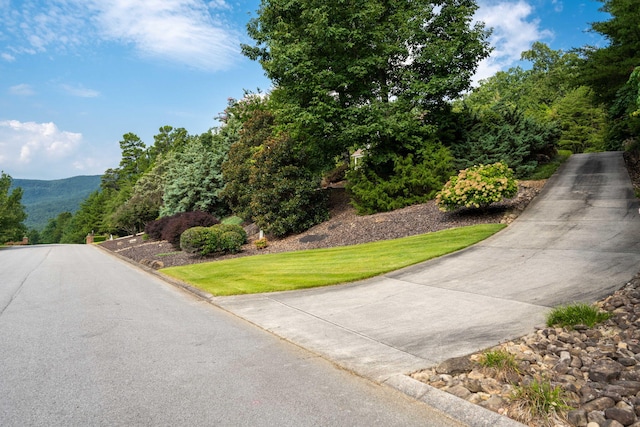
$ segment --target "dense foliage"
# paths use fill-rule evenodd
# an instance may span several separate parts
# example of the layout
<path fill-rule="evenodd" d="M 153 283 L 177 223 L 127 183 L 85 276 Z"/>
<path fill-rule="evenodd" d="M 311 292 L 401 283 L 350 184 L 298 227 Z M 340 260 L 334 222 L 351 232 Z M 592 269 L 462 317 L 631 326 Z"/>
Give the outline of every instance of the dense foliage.
<path fill-rule="evenodd" d="M 603 5 L 601 10 L 609 14 L 612 18 L 606 21 L 592 23 L 592 30 L 604 36 L 609 43 L 606 47 L 598 48 L 591 46 L 583 47 L 580 51 L 586 59 L 580 71 L 580 79 L 592 89 L 598 101 L 603 103 L 608 109 L 609 121 L 607 149 L 621 149 L 624 143 L 635 140 L 640 132 L 640 117 L 634 116 L 629 113 L 634 111 L 637 101 L 637 82 L 630 82 L 631 74 L 640 63 L 640 31 L 638 31 L 638 16 L 640 16 L 640 3 L 636 0 L 599 0 Z"/>
<path fill-rule="evenodd" d="M 222 166 L 222 171 L 226 185 L 220 194 L 228 204 L 235 214 L 243 218 L 253 218 L 253 213 L 251 209 L 251 199 L 254 191 L 251 187 L 252 168 L 255 163 L 253 156 L 270 137 L 274 129 L 275 119 L 274 114 L 259 108 L 246 118 L 239 136 L 239 140 L 230 147 L 227 160 Z"/>
<path fill-rule="evenodd" d="M 172 215 L 176 213 L 197 210 L 213 213 L 217 216 L 222 216 L 228 213 L 228 206 L 220 199 L 220 192 L 224 186 L 221 167 L 229 149 L 228 140 L 215 139 L 207 135 L 210 138 L 199 137 L 187 144 L 183 151 L 173 153 L 165 174 L 165 183 L 162 199 L 163 203 L 160 212 L 161 216 Z"/>
<path fill-rule="evenodd" d="M 450 179 L 436 197 L 436 202 L 441 210 L 449 211 L 464 207 L 469 208 L 485 208 L 491 204 L 516 195 L 518 188 L 517 182 L 514 178 L 513 171 L 503 163 L 498 162 L 490 165 L 480 165 L 471 167 L 461 171 Z"/>
<path fill-rule="evenodd" d="M 26 215 L 24 208 L 21 202 L 23 192 L 21 188 L 15 188 L 10 191 L 12 178 L 3 172 L 0 175 L 0 244 L 10 241 L 21 241 L 27 232 L 24 222 Z"/>
<path fill-rule="evenodd" d="M 295 141 L 286 134 L 281 134 L 268 140 L 264 147 L 254 155 L 255 161 L 252 166 L 250 183 L 251 193 L 250 208 L 255 222 L 265 233 L 279 237 L 303 231 L 327 219 L 329 215 L 326 204 L 326 195 L 319 187 L 319 178 L 314 176 L 309 167 L 310 157 L 306 150 L 296 147 Z"/>
<path fill-rule="evenodd" d="M 65 231 L 73 218 L 73 214 L 70 212 L 62 212 L 56 217 L 50 219 L 40 235 L 40 239 L 39 243 L 48 244 L 61 242 Z"/>
<path fill-rule="evenodd" d="M 314 160 L 309 148 L 301 145 L 288 133 L 276 128 L 277 118 L 272 106 L 274 102 L 269 98 L 259 99 L 252 95 L 243 102 L 230 105 L 229 114 L 242 116 L 245 121 L 238 141 L 231 146 L 227 160 L 222 167 L 226 185 L 221 194 L 236 215 L 246 218 L 250 218 L 266 233 L 276 236 L 281 236 L 302 231 L 328 218 L 325 196 L 319 189 L 319 177 L 313 173 L 314 167 Z"/>
<path fill-rule="evenodd" d="M 371 166 L 375 160 L 365 156 L 363 164 L 349 171 L 347 175 L 348 184 L 347 188 L 352 198 L 352 202 L 358 213 L 367 214 L 392 210 L 414 204 L 423 203 L 433 198 L 435 194 L 443 185 L 453 170 L 452 163 L 453 159 L 448 149 L 436 142 L 431 145 L 426 144 L 415 154 L 410 153 L 405 156 L 395 155 L 388 160 L 387 173 L 380 173 L 380 163 L 377 168 Z"/>
<path fill-rule="evenodd" d="M 503 162 L 513 169 L 518 177 L 524 177 L 532 173 L 540 160 L 547 161 L 555 155 L 557 142 L 560 136 L 561 131 L 556 121 L 543 121 L 527 115 L 521 110 L 502 103 L 495 103 L 488 108 L 480 109 L 475 111 L 463 110 L 460 116 L 457 129 L 461 136 L 451 147 L 458 169 L 466 168 L 478 163 L 487 164 L 498 162 Z"/>
<path fill-rule="evenodd" d="M 497 73 L 488 79 L 457 103 L 457 110 L 461 115 L 463 132 L 452 139 L 457 147 L 453 154 L 460 160 L 459 167 L 466 167 L 478 162 L 506 161 L 521 177 L 524 172 L 519 165 L 511 162 L 511 155 L 503 158 L 495 157 L 475 160 L 474 154 L 464 155 L 468 144 L 476 145 L 486 136 L 490 139 L 500 138 L 499 133 L 506 132 L 513 146 L 508 150 L 526 152 L 528 171 L 537 164 L 536 154 L 551 155 L 555 148 L 568 149 L 576 153 L 602 150 L 605 144 L 605 108 L 593 101 L 592 91 L 581 83 L 577 76 L 580 68 L 581 60 L 577 53 L 551 50 L 547 45 L 536 41 L 531 49 L 522 53 L 522 59 L 531 62 L 531 68 L 527 70 L 517 67 Z M 532 141 L 540 131 L 539 142 Z M 523 147 L 513 139 L 521 139 Z M 496 117 L 499 123 L 491 124 Z M 501 144 L 498 140 L 491 145 Z"/>

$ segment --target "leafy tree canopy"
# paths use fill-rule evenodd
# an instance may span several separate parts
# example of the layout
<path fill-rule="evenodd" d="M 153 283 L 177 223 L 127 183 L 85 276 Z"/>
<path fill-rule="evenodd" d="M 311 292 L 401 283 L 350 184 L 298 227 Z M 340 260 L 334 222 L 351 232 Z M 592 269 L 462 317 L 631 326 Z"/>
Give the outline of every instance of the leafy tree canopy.
<path fill-rule="evenodd" d="M 14 188 L 10 193 L 10 189 L 12 180 L 10 176 L 2 172 L 0 175 L 0 243 L 4 243 L 8 241 L 17 241 L 22 240 L 27 230 L 23 223 L 26 218 L 25 209 L 21 202 L 22 196 L 22 188 Z"/>
<path fill-rule="evenodd" d="M 385 132 L 388 104 L 401 100 L 404 109 L 416 110 L 416 116 L 422 118 L 420 111 L 441 107 L 447 99 L 456 97 L 470 86 L 470 80 L 479 61 L 488 55 L 487 33 L 481 24 L 470 24 L 477 6 L 473 0 L 433 1 L 401 1 L 375 0 L 366 2 L 305 0 L 297 2 L 282 0 L 262 0 L 258 17 L 249 22 L 248 33 L 256 42 L 255 46 L 243 45 L 243 51 L 249 58 L 260 61 L 267 75 L 279 90 L 276 100 L 282 107 L 281 119 L 295 128 L 289 132 L 292 137 L 310 146 L 323 166 L 332 166 L 333 158 L 351 146 L 394 145 L 397 141 Z"/>
<path fill-rule="evenodd" d="M 638 18 L 640 14 L 640 3 L 636 0 L 597 0 L 603 4 L 600 10 L 611 15 L 611 20 L 591 23 L 592 30 L 604 36 L 610 44 L 603 48 L 597 48 L 590 45 L 579 50 L 586 58 L 586 62 L 583 68 L 581 77 L 585 83 L 593 89 L 598 99 L 609 106 L 613 104 L 618 96 L 618 92 L 628 80 L 635 67 L 640 64 L 640 29 L 638 25 Z"/>

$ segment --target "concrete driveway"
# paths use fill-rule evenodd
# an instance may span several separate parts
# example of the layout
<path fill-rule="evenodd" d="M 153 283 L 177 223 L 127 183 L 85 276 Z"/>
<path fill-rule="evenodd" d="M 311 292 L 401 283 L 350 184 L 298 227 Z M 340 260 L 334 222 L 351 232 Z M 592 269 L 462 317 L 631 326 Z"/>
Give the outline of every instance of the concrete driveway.
<path fill-rule="evenodd" d="M 290 292 L 212 298 L 213 303 L 285 339 L 321 355 L 342 367 L 378 382 L 394 385 L 398 388 L 408 387 L 405 374 L 432 366 L 451 357 L 468 354 L 523 335 L 542 325 L 550 307 L 573 302 L 592 302 L 621 287 L 640 269 L 640 218 L 637 201 L 620 152 L 574 155 L 548 182 L 543 191 L 517 220 L 506 229 L 481 243 L 460 252 L 369 280 L 344 285 Z"/>

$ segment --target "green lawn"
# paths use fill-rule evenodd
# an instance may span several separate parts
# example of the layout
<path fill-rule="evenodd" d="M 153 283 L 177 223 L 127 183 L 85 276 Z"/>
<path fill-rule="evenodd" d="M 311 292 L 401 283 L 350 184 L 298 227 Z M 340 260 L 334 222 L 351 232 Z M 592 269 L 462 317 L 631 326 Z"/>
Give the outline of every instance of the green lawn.
<path fill-rule="evenodd" d="M 186 282 L 212 294 L 218 296 L 291 290 L 331 285 L 365 279 L 453 252 L 474 244 L 490 236 L 506 226 L 501 224 L 485 224 L 458 228 L 393 240 L 381 241 L 351 246 L 252 256 L 192 265 L 162 269 L 162 273 Z"/>

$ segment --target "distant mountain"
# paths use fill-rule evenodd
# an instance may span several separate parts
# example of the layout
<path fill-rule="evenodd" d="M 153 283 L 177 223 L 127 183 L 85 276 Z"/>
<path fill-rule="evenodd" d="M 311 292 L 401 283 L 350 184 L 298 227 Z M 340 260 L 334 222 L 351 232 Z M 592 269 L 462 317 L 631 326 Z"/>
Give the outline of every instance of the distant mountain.
<path fill-rule="evenodd" d="M 22 187 L 23 191 L 22 203 L 28 216 L 24 223 L 29 229 L 33 228 L 42 231 L 50 219 L 57 217 L 60 213 L 67 212 L 75 213 L 79 208 L 80 204 L 93 192 L 100 189 L 101 175 L 94 176 L 78 176 L 66 179 L 50 180 L 12 179 L 12 188 Z"/>

